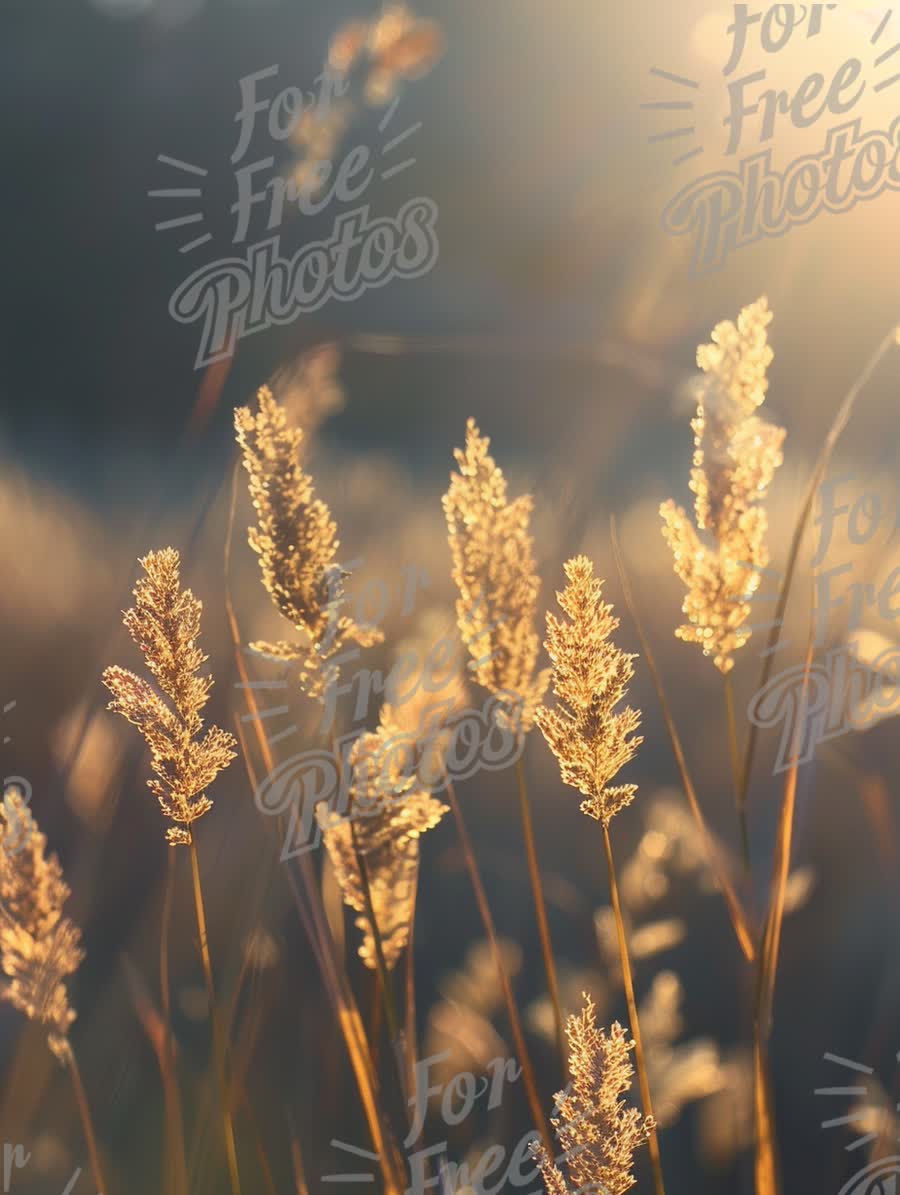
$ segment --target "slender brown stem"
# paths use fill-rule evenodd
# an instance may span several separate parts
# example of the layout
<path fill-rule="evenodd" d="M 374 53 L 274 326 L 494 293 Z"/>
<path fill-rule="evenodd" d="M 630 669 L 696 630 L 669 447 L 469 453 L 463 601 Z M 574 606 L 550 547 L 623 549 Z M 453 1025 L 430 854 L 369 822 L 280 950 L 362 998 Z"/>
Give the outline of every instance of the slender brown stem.
<path fill-rule="evenodd" d="M 636 1062 L 644 1114 L 649 1117 L 653 1117 L 653 1110 L 645 1057 L 641 1035 L 625 928 L 621 907 L 608 826 L 604 823 L 602 828 L 612 902 L 617 931 L 619 952 L 632 1035 L 634 1039 Z M 657 1131 L 654 1123 L 648 1141 L 656 1195 L 665 1195 Z"/>
<path fill-rule="evenodd" d="M 200 948 L 208 999 L 213 1041 L 213 1047 L 221 1091 L 223 1129 L 230 1183 L 233 1195 L 240 1195 L 241 1191 L 237 1160 L 237 1154 L 230 1106 L 225 1047 L 216 1002 L 214 980 L 208 941 L 207 926 L 196 843 L 191 833 L 189 848 L 191 856 L 194 897 Z"/>
<path fill-rule="evenodd" d="M 564 1073 L 567 1073 L 567 1055 L 557 973 L 535 843 L 533 825 L 523 762 L 521 756 L 516 762 L 520 811 L 522 821 L 527 860 L 535 906 L 535 910 L 549 992 L 553 1010 L 555 1038 Z"/>
<path fill-rule="evenodd" d="M 405 966 L 405 1016 L 407 1079 L 407 1092 L 411 1095 L 415 1088 L 416 1060 L 417 1054 L 416 1012 L 415 968 L 414 947 L 415 921 L 418 898 L 418 883 L 413 888 L 410 916 L 409 938 L 406 949 Z"/>
<path fill-rule="evenodd" d="M 296 1190 L 296 1195 L 310 1195 L 304 1168 L 302 1152 L 293 1116 L 288 1108 L 287 1115 L 289 1128 L 291 1156 Z"/>
<path fill-rule="evenodd" d="M 810 479 L 792 537 L 783 580 L 775 613 L 763 654 L 764 658 L 757 691 L 762 690 L 769 681 L 777 642 L 782 626 L 802 541 L 814 504 L 817 491 L 826 474 L 834 448 L 847 425 L 858 397 L 890 349 L 898 344 L 896 329 L 892 329 L 883 339 L 844 398 L 826 437 L 823 447 Z M 751 721 L 744 757 L 739 797 L 739 802 L 742 806 L 747 799 L 759 727 Z"/>
<path fill-rule="evenodd" d="M 383 990 L 377 975 L 372 976 L 372 988 L 368 1022 L 368 1034 L 371 1045 L 372 1064 L 377 1072 L 380 1060 L 380 1045 L 383 1017 Z"/>
<path fill-rule="evenodd" d="M 188 1195 L 187 1167 L 181 1101 L 175 1068 L 175 1050 L 171 1024 L 171 995 L 169 953 L 169 940 L 174 903 L 175 869 L 177 849 L 173 844 L 167 847 L 167 865 L 160 935 L 160 991 L 163 1026 L 163 1038 L 161 1064 L 168 1126 L 167 1145 L 168 1166 L 174 1188 L 178 1195 Z"/>
<path fill-rule="evenodd" d="M 779 1182 L 776 1161 L 774 1130 L 774 1113 L 767 1051 L 760 1025 L 757 1021 L 754 1025 L 753 1057 L 754 1061 L 754 1132 L 755 1136 L 754 1183 L 756 1195 L 779 1195 Z"/>
<path fill-rule="evenodd" d="M 378 1156 L 385 1184 L 385 1195 L 401 1195 L 405 1185 L 401 1176 L 402 1160 L 386 1121 L 382 1123 L 377 1078 L 371 1063 L 371 1053 L 361 1018 L 344 971 L 339 969 L 326 917 L 317 915 L 316 886 L 307 855 L 296 860 L 307 898 L 305 901 L 289 861 L 285 862 L 285 872 L 289 889 L 326 987 L 332 997 L 369 1128 L 374 1149 Z M 259 784 L 240 720 L 235 721 L 242 756 L 253 792 L 258 791 Z M 235 645 L 235 654 L 239 673 L 244 681 L 248 680 L 241 652 L 239 630 L 229 598 L 226 604 Z M 257 739 L 265 766 L 270 772 L 275 768 L 271 750 L 257 718 L 255 722 Z M 279 852 L 287 830 L 286 817 L 282 814 L 272 821 L 272 833 Z M 259 710 L 252 691 L 246 687 L 246 702 L 251 713 Z"/>
<path fill-rule="evenodd" d="M 263 1177 L 263 1181 L 268 1195 L 277 1195 L 274 1178 L 262 1134 L 262 1129 L 251 1102 L 244 1082 L 241 1078 L 237 1083 L 237 1094 L 244 1108 L 253 1134 L 256 1147 L 257 1157 Z"/>
<path fill-rule="evenodd" d="M 361 1017 L 346 975 L 335 959 L 328 923 L 322 908 L 313 867 L 308 855 L 304 854 L 296 858 L 296 869 L 303 887 L 302 891 L 290 862 L 285 867 L 287 882 L 299 917 L 303 925 L 326 987 L 332 998 L 370 1131 L 374 1150 L 378 1157 L 384 1179 L 385 1195 L 401 1195 L 404 1188 L 403 1161 L 386 1119 L 382 1120 L 378 1079 L 372 1068 L 369 1047 Z M 258 715 L 259 709 L 249 682 L 242 646 L 242 639 L 230 592 L 229 571 L 230 551 L 234 528 L 239 458 L 233 471 L 225 556 L 225 608 L 233 643 L 237 671 L 244 685 L 245 700 L 249 713 Z M 260 720 L 257 716 L 254 720 L 254 731 L 264 765 L 269 774 L 275 769 L 274 757 Z M 242 754 L 254 791 L 258 791 L 258 785 L 240 723 L 237 723 Z M 285 819 L 282 814 L 274 821 L 273 830 L 280 846 L 285 834 Z"/>
<path fill-rule="evenodd" d="M 688 802 L 703 843 L 709 864 L 718 885 L 723 894 L 738 943 L 747 961 L 752 962 L 755 956 L 755 935 L 742 904 L 738 897 L 717 844 L 704 818 L 688 768 L 686 759 L 658 668 L 635 601 L 619 544 L 614 517 L 611 521 L 611 533 L 613 553 L 623 590 L 626 605 L 632 617 L 646 663 L 658 697 L 675 759 Z"/>
<path fill-rule="evenodd" d="M 452 782 L 448 778 L 446 791 L 456 822 L 465 860 L 488 941 L 492 952 L 506 1007 L 515 1046 L 522 1069 L 522 1075 L 530 1108 L 546 1149 L 551 1157 L 555 1155 L 555 1149 L 547 1120 L 542 1107 L 532 1063 L 526 1045 L 520 1017 L 501 952 L 493 919 L 475 857 L 471 841 Z"/>
<path fill-rule="evenodd" d="M 735 800 L 740 826 L 742 854 L 745 871 L 749 875 L 751 865 L 749 833 L 746 806 L 740 799 L 741 785 L 741 767 L 735 707 L 734 690 L 732 672 L 724 674 L 724 690 L 729 749 Z"/>
<path fill-rule="evenodd" d="M 362 891 L 366 914 L 371 929 L 375 954 L 377 975 L 383 998 L 384 1010 L 391 1042 L 392 1050 L 396 1050 L 402 1039 L 399 1018 L 391 980 L 384 953 L 382 939 L 372 899 L 368 868 L 364 853 L 360 850 L 354 819 L 351 811 L 350 819 L 351 835 L 357 863 L 360 873 Z"/>
<path fill-rule="evenodd" d="M 70 1047 L 68 1068 L 70 1072 L 80 1117 L 83 1128 L 93 1175 L 99 1195 L 109 1195 L 109 1190 L 104 1177 L 89 1105 L 83 1083 L 80 1070 L 74 1050 Z"/>
<path fill-rule="evenodd" d="M 171 998 L 169 952 L 169 940 L 174 898 L 175 865 L 177 846 L 170 844 L 167 849 L 167 868 L 163 907 L 161 919 L 160 946 L 160 985 L 161 1007 L 163 1014 L 167 1049 L 171 1040 Z"/>
<path fill-rule="evenodd" d="M 774 1123 L 774 1109 L 768 1053 L 768 1041 L 770 1029 L 792 846 L 801 741 L 807 715 L 807 703 L 810 673 L 815 646 L 814 613 L 811 607 L 809 632 L 804 664 L 803 681 L 799 700 L 800 708 L 793 739 L 791 761 L 786 777 L 784 795 L 776 838 L 770 896 L 765 925 L 757 961 L 757 977 L 754 1008 L 754 1084 L 755 1162 L 756 1195 L 778 1195 L 779 1184 Z"/>

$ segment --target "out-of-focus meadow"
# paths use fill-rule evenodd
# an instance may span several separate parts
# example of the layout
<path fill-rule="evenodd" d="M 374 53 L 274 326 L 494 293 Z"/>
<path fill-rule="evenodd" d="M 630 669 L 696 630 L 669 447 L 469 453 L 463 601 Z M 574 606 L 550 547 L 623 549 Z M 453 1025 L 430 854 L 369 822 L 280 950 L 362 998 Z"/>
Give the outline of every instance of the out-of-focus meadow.
<path fill-rule="evenodd" d="M 693 276 L 688 245 L 660 228 L 661 209 L 682 181 L 653 135 L 654 66 L 713 84 L 720 75 L 729 5 L 419 1 L 416 12 L 442 29 L 442 53 L 426 74 L 398 83 L 404 127 L 421 121 L 410 170 L 374 185 L 366 201 L 391 212 L 411 194 L 434 199 L 440 251 L 434 270 L 240 340 L 233 358 L 196 371 L 197 329 L 169 317 L 168 297 L 189 270 L 148 191 L 168 184 L 158 154 L 208 168 L 203 202 L 218 255 L 227 255 L 238 80 L 276 62 L 283 82 L 311 86 L 338 28 L 379 15 L 375 4 L 293 0 L 30 0 L 4 13 L 0 79 L 6 110 L 0 464 L 0 529 L 6 561 L 0 595 L 0 691 L 2 768 L 32 785 L 31 810 L 61 861 L 86 957 L 70 983 L 74 1041 L 111 1194 L 169 1195 L 164 1143 L 171 1125 L 160 1069 L 160 926 L 168 898 L 176 910 L 166 945 L 190 1192 L 227 1191 L 205 987 L 185 853 L 168 892 L 168 849 L 140 735 L 108 710 L 103 668 L 142 665 L 121 621 L 147 550 L 174 545 L 203 610 L 201 643 L 214 679 L 208 720 L 253 739 L 227 612 L 233 607 L 242 643 L 284 635 L 245 535 L 253 516 L 233 431 L 234 411 L 277 371 L 312 362 L 316 381 L 279 376 L 275 395 L 309 432 L 303 460 L 339 528 L 339 561 L 357 560 L 347 591 L 382 597 L 383 644 L 364 649 L 365 666 L 387 673 L 401 646 L 456 635 L 456 600 L 442 499 L 472 415 L 515 495 L 532 494 L 540 637 L 570 557 L 589 556 L 621 621 L 615 643 L 638 654 L 627 701 L 642 712 L 643 745 L 622 776 L 639 790 L 613 829 L 668 1192 L 755 1192 L 752 1044 L 754 973 L 741 956 L 690 810 L 611 551 L 611 515 L 702 806 L 742 900 L 760 918 L 767 908 L 786 774 L 772 774 L 780 729 L 761 732 L 748 803 L 752 878 L 743 873 L 720 675 L 695 645 L 675 639 L 684 594 L 661 531 L 660 502 L 689 504 L 695 352 L 714 326 L 765 293 L 773 314 L 766 416 L 788 432 L 768 498 L 770 563 L 760 593 L 776 594 L 807 484 L 839 404 L 900 312 L 896 282 L 898 198 L 893 192 L 735 252 L 716 274 Z M 893 1136 L 900 1026 L 896 932 L 899 901 L 896 720 L 824 743 L 797 774 L 796 813 L 769 1048 L 779 1163 L 785 1195 L 834 1192 Z M 235 1098 L 245 1193 L 332 1190 L 322 1177 L 369 1166 L 331 1144 L 373 1145 L 339 1021 L 278 859 L 273 820 L 259 811 L 242 757 L 212 785 L 215 807 L 197 828 L 217 990 L 237 997 L 231 1038 L 244 1096 Z M 517 1053 L 454 818 L 422 836 L 411 971 L 397 967 L 395 988 L 414 983 L 418 1057 L 446 1054 L 433 1083 Z M 564 1012 L 577 1013 L 589 991 L 601 1025 L 628 1021 L 601 837 L 535 728 L 523 754 Z M 548 1116 L 563 1079 L 523 843 L 515 768 L 477 772 L 457 785 Z M 11 1192 L 60 1192 L 80 1165 L 79 1191 L 94 1190 L 72 1087 L 35 1026 L 7 1004 L 0 1005 L 0 1143 L 24 1143 L 32 1160 L 11 1179 Z M 827 470 L 852 493 L 898 503 L 897 348 L 865 386 Z M 494 1110 L 445 1126 L 436 1101 L 425 1133 L 474 1166 L 493 1143 L 510 1152 L 534 1121 L 519 1081 Z M 326 876 L 325 912 L 388 1089 L 395 1079 L 375 974 L 356 958 L 360 936 Z M 316 744 L 317 707 L 294 685 L 258 693 L 277 760 Z M 840 521 L 823 568 L 853 560 L 853 580 L 882 584 L 900 560 L 893 530 L 860 548 Z M 775 669 L 801 665 L 809 623 L 811 536 L 804 539 Z M 736 652 L 733 677 L 742 745 L 766 631 Z M 851 1082 L 823 1058 L 827 1052 L 872 1068 L 864 1096 L 823 1099 L 814 1089 Z M 325 233 L 328 213 L 292 224 L 298 245 Z M 356 137 L 374 139 L 382 109 L 362 107 Z M 283 675 L 271 664 L 241 652 L 254 681 Z M 872 608 L 861 625 L 894 639 L 892 620 Z M 635 1158 L 639 1192 L 653 1189 L 645 1152 Z M 844 1148 L 874 1123 L 873 1143 L 851 1154 Z M 844 608 L 829 626 L 829 645 L 847 631 Z M 354 725 L 376 726 L 377 698 Z M 852 1125 L 820 1127 L 853 1112 Z"/>

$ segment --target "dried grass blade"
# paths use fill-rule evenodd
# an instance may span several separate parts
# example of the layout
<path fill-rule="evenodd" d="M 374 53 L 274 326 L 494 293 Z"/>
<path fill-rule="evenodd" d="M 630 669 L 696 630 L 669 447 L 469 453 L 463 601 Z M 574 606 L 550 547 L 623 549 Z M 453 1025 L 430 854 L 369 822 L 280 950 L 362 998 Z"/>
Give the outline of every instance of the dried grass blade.
<path fill-rule="evenodd" d="M 779 1195 L 779 1184 L 776 1165 L 773 1109 L 765 1049 L 757 1027 L 754 1044 L 754 1116 L 756 1147 L 754 1163 L 755 1195 Z"/>
<path fill-rule="evenodd" d="M 568 1052 L 566 1046 L 558 978 L 535 842 L 534 830 L 523 762 L 521 756 L 516 762 L 519 803 L 526 851 L 526 858 L 531 881 L 537 924 L 553 1013 L 556 1044 L 564 1074 L 568 1077 Z"/>
<path fill-rule="evenodd" d="M 636 605 L 619 543 L 615 518 L 611 517 L 612 549 L 622 588 L 625 602 L 634 623 L 643 655 L 648 667 L 660 704 L 684 790 L 706 852 L 709 865 L 726 902 L 730 919 L 739 945 L 748 962 L 753 962 L 755 957 L 754 931 L 729 876 L 719 849 L 704 819 L 688 769 L 685 756 L 657 666 Z"/>
<path fill-rule="evenodd" d="M 285 870 L 298 913 L 305 928 L 327 989 L 333 1000 L 364 1110 L 374 1149 L 379 1157 L 384 1179 L 386 1195 L 403 1195 L 402 1165 L 396 1145 L 383 1128 L 380 1112 L 377 1079 L 371 1066 L 371 1056 L 363 1024 L 344 973 L 338 971 L 329 941 L 328 929 L 318 898 L 317 881 L 309 857 L 304 855 L 297 861 L 306 892 L 306 901 L 297 884 L 296 876 L 289 865 Z M 229 571 L 235 514 L 239 460 L 233 472 L 225 551 L 225 606 L 238 671 L 264 765 L 269 773 L 274 770 L 274 760 L 258 715 L 259 711 L 243 658 L 241 635 L 230 592 Z M 245 740 L 241 744 L 246 766 L 253 770 Z"/>
<path fill-rule="evenodd" d="M 552 1135 L 541 1103 L 532 1062 L 526 1046 L 521 1020 L 503 960 L 492 916 L 470 838 L 453 784 L 448 777 L 446 791 L 457 826 L 465 860 L 482 920 L 495 963 L 503 994 L 515 1047 L 521 1067 L 528 1101 L 537 1129 L 550 1156 L 555 1156 Z"/>
<path fill-rule="evenodd" d="M 756 1148 L 755 1167 L 757 1195 L 776 1195 L 779 1191 L 775 1150 L 774 1115 L 767 1049 L 779 955 L 791 854 L 801 738 L 805 721 L 810 672 L 815 645 L 812 611 L 799 703 L 800 711 L 795 730 L 790 767 L 786 776 L 784 796 L 776 838 L 770 899 L 759 958 L 754 1017 L 754 1113 Z"/>
<path fill-rule="evenodd" d="M 851 416 L 858 397 L 890 349 L 898 344 L 897 329 L 892 329 L 883 339 L 844 398 L 827 435 L 817 462 L 809 481 L 790 545 L 784 577 L 770 631 L 767 639 L 757 692 L 763 689 L 769 680 L 774 660 L 774 650 L 783 622 L 802 541 L 815 501 L 816 494 L 828 468 L 833 451 Z M 758 735 L 758 727 L 751 721 L 745 753 L 739 795 L 739 806 L 746 803 Z"/>
<path fill-rule="evenodd" d="M 181 1098 L 175 1070 L 175 1052 L 168 1014 L 161 1015 L 154 1006 L 138 970 L 124 952 L 121 957 L 136 1014 L 156 1055 L 163 1087 L 166 1126 L 163 1171 L 166 1178 L 166 1191 L 171 1190 L 174 1195 L 189 1195 Z M 175 847 L 169 846 L 170 859 Z"/>

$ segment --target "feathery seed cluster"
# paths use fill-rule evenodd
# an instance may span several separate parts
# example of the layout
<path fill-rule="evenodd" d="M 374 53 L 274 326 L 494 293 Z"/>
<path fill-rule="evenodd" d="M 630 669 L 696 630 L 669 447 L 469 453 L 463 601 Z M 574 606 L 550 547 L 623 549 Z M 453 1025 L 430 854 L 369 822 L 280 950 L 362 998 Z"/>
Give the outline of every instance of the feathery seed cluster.
<path fill-rule="evenodd" d="M 212 677 L 198 675 L 206 657 L 196 643 L 200 633 L 201 603 L 190 590 L 180 588 L 180 559 L 177 550 L 168 548 L 150 553 L 140 561 L 146 576 L 138 581 L 134 590 L 136 605 L 125 613 L 124 622 L 162 693 L 142 677 L 118 666 L 107 667 L 102 680 L 114 697 L 108 708 L 120 714 L 139 729 L 149 747 L 155 778 L 146 783 L 159 799 L 163 813 L 174 823 L 165 833 L 171 844 L 190 844 L 190 826 L 213 806 L 206 792 L 217 776 L 235 757 L 236 740 L 230 733 L 212 725 L 204 734 L 201 714 L 213 683 Z"/>
<path fill-rule="evenodd" d="M 759 585 L 760 571 L 768 564 L 766 512 L 762 504 L 777 468 L 781 465 L 785 430 L 761 419 L 756 413 L 766 397 L 768 368 L 773 356 L 767 340 L 767 328 L 772 316 L 764 297 L 742 310 L 736 325 L 728 320 L 715 326 L 711 343 L 698 347 L 697 360 L 705 375 L 700 384 L 697 411 L 692 423 L 695 447 L 690 486 L 695 495 L 696 528 L 682 507 L 670 500 L 662 504 L 663 533 L 673 553 L 675 571 L 688 590 L 681 608 L 689 621 L 675 630 L 678 638 L 699 644 L 724 675 L 733 667 L 733 653 L 751 637 L 745 625 L 751 609 L 749 600 Z M 708 532 L 715 545 L 704 544 L 697 531 Z"/>

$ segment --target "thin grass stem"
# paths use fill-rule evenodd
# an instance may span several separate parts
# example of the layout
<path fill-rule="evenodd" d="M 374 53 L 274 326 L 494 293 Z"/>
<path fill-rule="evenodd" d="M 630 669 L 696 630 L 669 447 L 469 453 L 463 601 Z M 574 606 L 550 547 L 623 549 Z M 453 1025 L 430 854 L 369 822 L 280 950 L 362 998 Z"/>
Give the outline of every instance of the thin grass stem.
<path fill-rule="evenodd" d="M 360 873 L 361 885 L 366 914 L 372 933 L 376 964 L 376 971 L 383 998 L 385 1016 L 392 1045 L 392 1049 L 396 1050 L 402 1039 L 398 1012 L 389 970 L 387 966 L 383 948 L 383 943 L 372 899 L 368 868 L 364 853 L 360 850 L 354 820 L 351 812 L 350 817 L 351 835 L 358 868 Z"/>
<path fill-rule="evenodd" d="M 632 618 L 645 660 L 658 697 L 675 759 L 688 802 L 703 843 L 708 863 L 725 900 L 738 943 L 747 961 L 752 962 L 756 953 L 755 933 L 733 885 L 720 851 L 703 815 L 687 765 L 686 759 L 658 668 L 635 601 L 619 544 L 615 518 L 610 520 L 613 553 L 626 605 Z"/>
<path fill-rule="evenodd" d="M 516 762 L 519 803 L 529 872 L 534 900 L 536 917 L 548 986 L 553 1012 L 556 1043 L 564 1073 L 567 1073 L 568 1057 L 565 1039 L 557 972 L 536 850 L 533 825 L 524 766 L 521 756 Z"/>
<path fill-rule="evenodd" d="M 101 1163 L 89 1104 L 74 1049 L 70 1045 L 68 1067 L 71 1076 L 80 1118 L 82 1125 L 94 1180 L 97 1186 L 98 1195 L 109 1195 L 109 1189 L 106 1183 Z"/>
<path fill-rule="evenodd" d="M 379 1158 L 385 1185 L 385 1195 L 400 1195 L 405 1185 L 402 1175 L 402 1161 L 395 1143 L 382 1123 L 377 1078 L 372 1068 L 370 1050 L 363 1024 L 344 971 L 339 969 L 330 941 L 327 921 L 319 900 L 314 870 L 308 855 L 303 855 L 296 861 L 307 899 L 299 888 L 293 868 L 288 865 L 285 870 L 289 888 L 327 990 L 332 997 L 368 1125 L 374 1149 Z M 224 572 L 225 606 L 237 670 L 243 686 L 248 713 L 253 715 L 254 730 L 263 763 L 269 774 L 274 770 L 275 764 L 271 748 L 258 717 L 259 709 L 249 679 L 242 649 L 242 640 L 230 590 L 230 557 L 236 511 L 237 489 L 240 462 L 238 457 L 233 470 L 225 546 Z M 239 737 L 246 769 L 254 792 L 258 791 L 258 783 L 244 736 L 240 732 Z M 279 844 L 284 840 L 285 828 L 284 816 L 279 816 L 274 827 Z"/>
<path fill-rule="evenodd" d="M 616 924 L 619 952 L 631 1029 L 635 1044 L 635 1057 L 644 1115 L 653 1118 L 653 1109 L 644 1049 L 641 1034 L 626 932 L 622 911 L 608 826 L 603 824 L 603 836 L 613 910 Z M 656 1195 L 665 1195 L 665 1191 L 657 1131 L 655 1122 L 648 1141 Z"/>
<path fill-rule="evenodd" d="M 791 540 L 785 571 L 774 616 L 763 655 L 763 661 L 757 691 L 763 690 L 770 679 L 777 642 L 782 627 L 803 537 L 814 505 L 818 489 L 826 474 L 834 449 L 850 418 L 859 395 L 867 384 L 890 349 L 898 344 L 896 329 L 892 329 L 883 339 L 843 399 L 828 433 L 808 484 Z M 745 753 L 738 799 L 741 806 L 746 804 L 758 736 L 758 726 L 751 721 Z"/>
<path fill-rule="evenodd" d="M 230 1106 L 225 1045 L 216 1002 L 214 979 L 208 941 L 207 925 L 196 842 L 191 832 L 189 848 L 191 857 L 194 898 L 200 949 L 209 1006 L 215 1059 L 221 1091 L 223 1130 L 230 1183 L 233 1195 L 240 1195 L 241 1191 L 233 1124 Z"/>
<path fill-rule="evenodd" d="M 405 954 L 405 1020 L 407 1075 L 407 1092 L 410 1096 L 414 1092 L 417 1055 L 416 1015 L 415 963 L 414 949 L 415 920 L 418 897 L 418 883 L 414 888 L 411 901 L 409 937 Z"/>
<path fill-rule="evenodd" d="M 514 1043 L 520 1063 L 527 1097 L 536 1126 L 551 1157 L 555 1152 L 551 1132 L 541 1103 L 532 1062 L 526 1046 L 521 1020 L 503 960 L 492 916 L 470 838 L 453 784 L 447 777 L 446 791 L 456 822 L 466 864 L 481 917 L 494 960 L 506 1007 Z"/>
<path fill-rule="evenodd" d="M 749 875 L 751 866 L 750 845 L 746 804 L 740 800 L 741 774 L 741 760 L 739 748 L 732 672 L 724 674 L 724 691 L 730 761 L 731 765 L 734 795 L 740 828 L 742 855 L 745 872 Z"/>
<path fill-rule="evenodd" d="M 163 1027 L 162 1054 L 160 1060 L 162 1071 L 167 1122 L 167 1163 L 172 1183 L 177 1195 L 188 1195 L 187 1164 L 181 1100 L 175 1068 L 175 1048 L 171 1025 L 171 996 L 169 943 L 174 904 L 176 847 L 170 844 L 167 848 L 166 875 L 160 935 L 160 992 Z"/>

